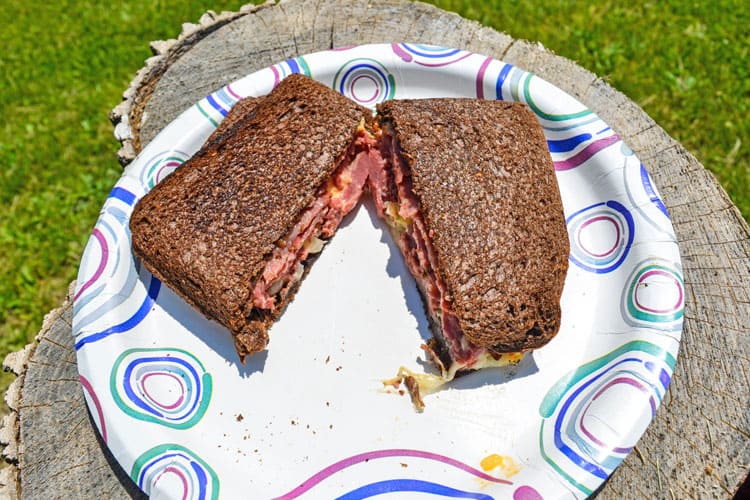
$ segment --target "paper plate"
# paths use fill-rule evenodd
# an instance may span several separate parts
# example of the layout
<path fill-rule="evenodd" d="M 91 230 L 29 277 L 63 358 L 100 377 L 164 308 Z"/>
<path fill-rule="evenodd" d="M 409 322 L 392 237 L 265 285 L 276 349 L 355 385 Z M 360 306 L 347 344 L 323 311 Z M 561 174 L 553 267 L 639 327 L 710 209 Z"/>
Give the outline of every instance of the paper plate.
<path fill-rule="evenodd" d="M 668 214 L 645 168 L 610 127 L 579 102 L 546 81 L 509 64 L 462 50 L 410 44 L 388 44 L 344 48 L 288 59 L 223 87 L 188 109 L 158 135 L 128 167 L 107 200 L 84 252 L 75 293 L 73 329 L 84 396 L 103 440 L 133 481 L 149 495 L 168 498 L 365 498 L 391 492 L 390 498 L 496 498 L 522 499 L 584 497 L 596 490 L 632 449 L 652 419 L 672 375 L 681 335 L 684 291 L 678 247 Z M 424 413 L 414 412 L 408 396 L 384 389 L 382 380 L 393 377 L 401 365 L 417 370 L 430 369 L 419 346 L 430 335 L 418 292 L 400 254 L 367 202 L 350 215 L 320 256 L 280 321 L 271 329 L 268 350 L 239 365 L 228 331 L 198 313 L 140 266 L 131 253 L 128 218 L 137 200 L 196 151 L 240 97 L 266 94 L 286 75 L 303 72 L 370 108 L 386 99 L 450 96 L 521 101 L 532 107 L 544 129 L 562 194 L 571 247 L 570 267 L 562 299 L 562 324 L 559 336 L 512 368 L 488 370 L 462 377 L 440 392 L 426 396 Z"/>

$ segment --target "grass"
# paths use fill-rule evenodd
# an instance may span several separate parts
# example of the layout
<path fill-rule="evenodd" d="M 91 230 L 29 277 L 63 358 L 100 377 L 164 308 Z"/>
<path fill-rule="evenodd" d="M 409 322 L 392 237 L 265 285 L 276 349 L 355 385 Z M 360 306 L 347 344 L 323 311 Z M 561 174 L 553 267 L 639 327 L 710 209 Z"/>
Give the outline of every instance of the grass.
<path fill-rule="evenodd" d="M 218 0 L 113 1 L 14 2 L 2 0 L 0 40 L 0 113 L 3 118 L 0 134 L 0 357 L 27 344 L 39 329 L 45 313 L 62 302 L 68 283 L 75 277 L 81 253 L 104 199 L 121 172 L 116 156 L 117 147 L 107 115 L 149 54 L 148 41 L 176 37 L 183 22 L 196 22 L 204 10 L 236 10 L 245 2 Z M 750 7 L 742 0 L 599 2 L 546 1 L 510 2 L 470 2 L 466 0 L 434 0 L 434 4 L 518 37 L 536 41 L 598 74 L 642 106 L 661 125 L 715 173 L 747 220 L 750 216 L 749 87 Z M 0 381 L 1 391 L 12 377 L 7 376 Z"/>

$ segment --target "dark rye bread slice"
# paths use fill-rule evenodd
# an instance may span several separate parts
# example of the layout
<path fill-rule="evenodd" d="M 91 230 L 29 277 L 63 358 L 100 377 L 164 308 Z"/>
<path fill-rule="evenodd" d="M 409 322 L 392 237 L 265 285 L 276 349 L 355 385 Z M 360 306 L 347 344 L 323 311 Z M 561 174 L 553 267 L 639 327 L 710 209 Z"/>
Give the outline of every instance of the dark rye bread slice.
<path fill-rule="evenodd" d="M 235 103 L 228 114 L 224 118 L 213 132 L 207 139 L 205 143 L 206 147 L 210 143 L 217 140 L 226 140 L 227 136 L 233 134 L 232 130 L 234 126 L 241 122 L 249 119 L 255 111 L 263 97 L 254 97 L 250 96 L 242 99 Z"/>
<path fill-rule="evenodd" d="M 377 106 L 381 127 L 390 127 L 399 141 L 401 156 L 410 170 L 413 189 L 438 261 L 438 271 L 445 283 L 447 294 L 464 334 L 473 344 L 497 352 L 517 352 L 537 348 L 548 342 L 558 331 L 561 317 L 560 300 L 568 265 L 569 242 L 559 189 L 543 132 L 535 116 L 525 105 L 500 101 L 483 101 L 471 99 L 426 99 L 391 101 Z"/>
<path fill-rule="evenodd" d="M 354 139 L 359 124 L 369 111 L 314 80 L 291 74 L 268 95 L 262 98 L 262 106 L 238 108 L 243 117 L 216 134 L 197 153 L 138 202 L 130 219 L 133 252 L 151 272 L 206 316 L 219 322 L 230 330 L 241 358 L 265 348 L 268 340 L 267 328 L 278 318 L 294 291 L 272 310 L 254 311 L 251 298 L 254 285 L 276 245 L 285 240 L 303 212 L 312 202 L 318 188 L 326 182 Z"/>

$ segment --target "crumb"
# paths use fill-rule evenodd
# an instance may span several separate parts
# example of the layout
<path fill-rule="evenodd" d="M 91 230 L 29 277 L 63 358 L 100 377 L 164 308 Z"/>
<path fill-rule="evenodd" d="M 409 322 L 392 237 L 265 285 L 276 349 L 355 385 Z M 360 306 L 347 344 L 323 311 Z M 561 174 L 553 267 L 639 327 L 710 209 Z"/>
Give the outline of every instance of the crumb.
<path fill-rule="evenodd" d="M 238 414 L 236 417 L 236 421 L 239 422 L 241 422 L 244 418 L 242 414 Z"/>
<path fill-rule="evenodd" d="M 399 389 L 398 392 L 399 395 L 403 396 L 405 393 L 406 392 L 402 389 Z"/>
<path fill-rule="evenodd" d="M 341 370 L 342 368 L 342 366 L 338 366 L 336 369 L 337 372 Z"/>
<path fill-rule="evenodd" d="M 291 421 L 291 425 L 295 426 L 296 424 L 297 426 L 297 422 L 296 421 L 292 419 Z"/>
<path fill-rule="evenodd" d="M 330 359 L 330 355 L 328 355 L 325 360 L 326 365 L 328 362 L 329 364 Z"/>
<path fill-rule="evenodd" d="M 328 401 L 326 401 L 326 406 L 329 407 L 330 407 L 330 402 Z"/>
<path fill-rule="evenodd" d="M 408 375 L 409 376 L 404 377 L 404 382 L 408 389 L 412 399 L 413 404 L 417 412 L 421 412 L 424 410 L 425 406 L 424 402 L 421 396 L 419 386 L 417 382 L 412 376 Z"/>
<path fill-rule="evenodd" d="M 329 424 L 329 429 L 333 429 L 333 424 Z"/>
<path fill-rule="evenodd" d="M 408 467 L 408 464 L 406 463 L 401 462 L 401 464 L 400 462 L 401 467 L 406 468 Z"/>

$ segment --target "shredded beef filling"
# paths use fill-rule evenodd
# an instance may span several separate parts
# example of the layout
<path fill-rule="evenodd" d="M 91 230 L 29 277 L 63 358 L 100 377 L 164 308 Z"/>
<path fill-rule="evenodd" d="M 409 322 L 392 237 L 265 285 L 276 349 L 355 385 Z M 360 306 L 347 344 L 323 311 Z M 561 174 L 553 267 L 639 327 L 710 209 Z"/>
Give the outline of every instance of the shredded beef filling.
<path fill-rule="evenodd" d="M 369 173 L 372 141 L 364 130 L 360 129 L 359 133 L 339 162 L 330 180 L 318 189 L 315 199 L 304 211 L 285 242 L 274 250 L 252 292 L 252 303 L 255 309 L 272 310 L 280 299 L 284 298 L 291 292 L 302 277 L 306 260 L 312 254 L 320 252 L 325 240 L 332 236 L 343 219 L 354 207 L 362 195 Z"/>
<path fill-rule="evenodd" d="M 452 311 L 451 300 L 445 284 L 436 271 L 439 266 L 419 208 L 419 203 L 412 190 L 411 178 L 395 136 L 386 127 L 376 140 L 362 129 L 339 162 L 330 180 L 318 189 L 314 200 L 303 213 L 285 242 L 274 250 L 252 292 L 252 302 L 256 313 L 273 309 L 279 301 L 287 296 L 301 279 L 306 261 L 310 255 L 320 251 L 326 239 L 332 236 L 343 219 L 356 205 L 368 184 L 372 192 L 378 213 L 394 230 L 397 243 L 411 272 L 427 300 L 427 309 L 432 321 L 441 328 L 437 329 L 440 336 L 437 355 L 446 366 L 470 368 L 488 349 L 473 345 L 463 334 L 458 319 Z"/>

